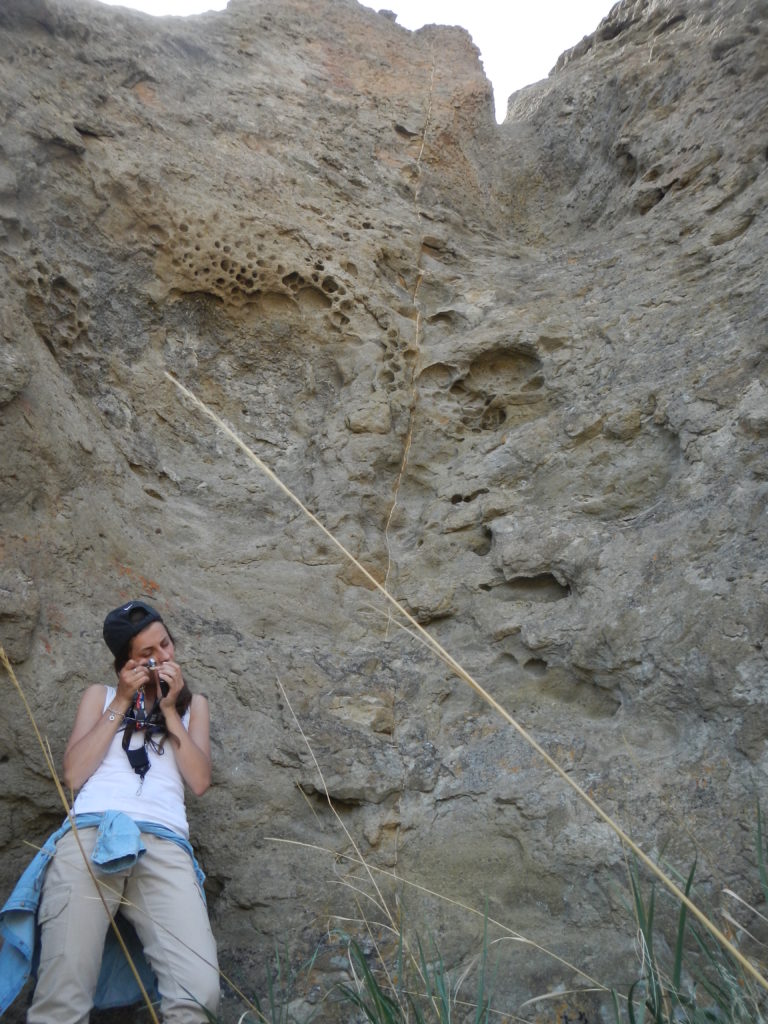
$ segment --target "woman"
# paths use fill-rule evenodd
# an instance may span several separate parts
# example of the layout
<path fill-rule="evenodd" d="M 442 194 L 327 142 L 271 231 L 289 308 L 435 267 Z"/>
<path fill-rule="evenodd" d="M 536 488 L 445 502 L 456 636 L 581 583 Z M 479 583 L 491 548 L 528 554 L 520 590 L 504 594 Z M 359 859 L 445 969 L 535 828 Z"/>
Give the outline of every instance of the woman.
<path fill-rule="evenodd" d="M 118 910 L 133 926 L 156 978 L 165 1024 L 199 1024 L 217 1009 L 219 992 L 216 950 L 188 837 L 184 800 L 184 783 L 199 797 L 211 782 L 208 702 L 202 695 L 191 695 L 175 657 L 175 644 L 158 611 L 139 600 L 110 611 L 104 623 L 104 640 L 115 658 L 117 686 L 92 685 L 83 695 L 64 757 L 64 782 L 79 793 L 74 804 L 79 839 L 92 865 L 111 916 Z M 28 1024 L 85 1024 L 94 1001 L 109 919 L 72 831 L 57 841 L 55 856 L 46 872 L 40 908 L 41 953 L 37 984 L 27 1018 Z"/>

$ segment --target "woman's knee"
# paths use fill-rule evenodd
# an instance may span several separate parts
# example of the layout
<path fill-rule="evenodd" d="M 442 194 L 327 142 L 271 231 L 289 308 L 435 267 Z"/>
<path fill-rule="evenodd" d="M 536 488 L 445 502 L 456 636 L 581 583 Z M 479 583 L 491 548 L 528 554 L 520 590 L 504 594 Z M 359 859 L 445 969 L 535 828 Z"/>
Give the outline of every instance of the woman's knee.
<path fill-rule="evenodd" d="M 198 955 L 191 959 L 187 960 L 185 965 L 179 969 L 174 978 L 174 987 L 176 992 L 183 991 L 186 997 L 190 998 L 214 1014 L 218 1006 L 220 995 L 220 976 L 217 963 L 215 945 L 212 941 L 212 948 L 202 953 L 198 950 Z M 162 983 L 160 991 L 162 996 Z"/>
<path fill-rule="evenodd" d="M 219 972 L 207 967 L 197 973 L 194 980 L 187 986 L 181 981 L 181 987 L 185 992 L 184 997 L 178 994 L 173 997 L 163 994 L 161 985 L 161 1007 L 164 1024 L 204 1024 L 217 1014 L 220 998 Z"/>
<path fill-rule="evenodd" d="M 212 1014 L 216 1013 L 220 999 L 220 977 L 217 969 L 208 969 L 207 967 L 205 978 L 197 978 L 196 985 L 198 993 L 197 996 L 198 1001 Z"/>

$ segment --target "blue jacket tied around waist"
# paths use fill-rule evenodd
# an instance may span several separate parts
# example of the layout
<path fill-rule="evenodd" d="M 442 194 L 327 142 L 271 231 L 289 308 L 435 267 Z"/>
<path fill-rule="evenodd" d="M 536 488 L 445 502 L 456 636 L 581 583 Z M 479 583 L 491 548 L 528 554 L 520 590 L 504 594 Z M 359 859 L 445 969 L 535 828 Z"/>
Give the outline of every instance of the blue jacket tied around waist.
<path fill-rule="evenodd" d="M 50 836 L 23 873 L 0 913 L 0 929 L 4 942 L 0 952 L 0 1016 L 11 1005 L 38 964 L 40 935 L 37 916 L 46 870 L 54 854 L 58 840 L 72 828 L 68 818 L 59 829 Z M 188 840 L 169 829 L 151 822 L 136 822 L 122 812 L 108 811 L 102 814 L 83 814 L 75 817 L 77 829 L 98 827 L 99 832 L 91 860 L 100 872 L 112 873 L 129 869 L 146 852 L 141 833 L 149 833 L 175 843 L 187 851 L 192 860 L 200 889 L 203 893 L 204 875 L 200 869 Z M 141 999 L 140 989 L 111 927 L 107 933 L 99 978 L 93 1004 L 99 1008 L 129 1005 Z M 133 928 L 118 917 L 121 933 L 144 985 L 150 995 L 156 995 L 154 978 Z"/>

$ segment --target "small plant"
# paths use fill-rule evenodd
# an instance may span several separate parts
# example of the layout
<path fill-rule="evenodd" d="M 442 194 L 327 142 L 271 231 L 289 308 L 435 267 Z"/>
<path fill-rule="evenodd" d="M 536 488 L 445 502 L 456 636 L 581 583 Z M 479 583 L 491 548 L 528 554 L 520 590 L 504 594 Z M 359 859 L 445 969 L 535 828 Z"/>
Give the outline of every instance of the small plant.
<path fill-rule="evenodd" d="M 320 1007 L 310 1007 L 299 998 L 299 980 L 311 972 L 317 953 L 317 949 L 309 960 L 296 969 L 292 967 L 287 952 L 282 954 L 276 943 L 273 963 L 269 968 L 266 980 L 266 994 L 262 999 L 257 995 L 248 998 L 227 979 L 225 979 L 248 1007 L 237 1020 L 237 1024 L 310 1024 L 318 1012 Z M 298 1017 L 295 1012 L 297 1004 L 301 1006 L 303 1011 Z M 224 1024 L 217 1018 L 210 1018 L 211 1024 Z"/>
<path fill-rule="evenodd" d="M 628 1018 L 629 1024 L 762 1024 L 766 1021 L 764 996 L 740 964 L 707 933 L 691 921 L 685 904 L 681 905 L 678 915 L 671 964 L 665 965 L 658 951 L 656 913 L 656 884 L 652 881 L 647 899 L 643 896 L 637 862 L 630 864 L 630 880 L 641 953 L 643 974 L 629 989 L 624 1008 L 615 990 L 612 995 L 617 1024 L 623 1024 Z M 691 895 L 696 867 L 695 861 L 684 884 L 686 898 Z"/>
<path fill-rule="evenodd" d="M 488 977 L 487 920 L 484 929 L 482 952 L 477 959 L 477 989 L 474 1000 L 459 998 L 459 992 L 470 970 L 453 979 L 437 947 L 432 942 L 432 957 L 428 956 L 421 939 L 416 939 L 418 956 L 407 953 L 401 930 L 395 967 L 390 973 L 382 963 L 374 968 L 360 946 L 354 939 L 347 939 L 350 964 L 356 985 L 340 985 L 343 997 L 361 1010 L 369 1024 L 452 1024 L 459 1021 L 487 1024 L 490 1018 L 492 985 Z"/>

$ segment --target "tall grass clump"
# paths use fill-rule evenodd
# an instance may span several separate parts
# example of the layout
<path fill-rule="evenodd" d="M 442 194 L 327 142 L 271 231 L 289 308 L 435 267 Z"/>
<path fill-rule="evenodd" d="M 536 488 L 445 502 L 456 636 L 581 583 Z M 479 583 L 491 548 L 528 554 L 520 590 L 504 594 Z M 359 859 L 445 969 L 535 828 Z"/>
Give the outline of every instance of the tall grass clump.
<path fill-rule="evenodd" d="M 429 952 L 420 938 L 416 938 L 417 956 L 408 955 L 401 934 L 394 969 L 390 971 L 380 960 L 371 962 L 357 941 L 347 936 L 348 954 L 353 983 L 339 985 L 341 996 L 360 1010 L 369 1024 L 449 1024 L 460 1021 L 475 1024 L 488 1024 L 494 1012 L 491 1007 L 494 971 L 489 969 L 487 925 L 486 921 L 481 953 L 470 969 L 451 974 L 434 942 L 430 943 Z M 470 974 L 474 974 L 474 993 L 466 996 L 462 991 Z"/>
<path fill-rule="evenodd" d="M 261 996 L 252 994 L 249 1009 L 238 1018 L 237 1024 L 301 1024 L 311 1024 L 321 1009 L 321 1005 L 311 1006 L 299 996 L 299 991 L 303 983 L 312 971 L 316 953 L 298 968 L 292 968 L 289 952 L 282 953 L 276 944 L 273 963 L 268 969 L 265 984 L 266 991 Z M 222 1023 L 212 1018 L 212 1024 Z"/>
<path fill-rule="evenodd" d="M 629 869 L 632 909 L 636 920 L 638 951 L 641 963 L 640 977 L 632 984 L 625 998 L 620 998 L 614 989 L 612 996 L 616 1024 L 764 1024 L 768 1024 L 768 1004 L 765 993 L 730 950 L 717 941 L 692 918 L 685 903 L 679 904 L 671 933 L 658 921 L 657 886 L 655 878 L 644 890 L 637 862 L 632 860 Z M 758 811 L 758 863 L 765 896 L 768 900 L 768 881 L 765 875 L 761 819 Z M 684 882 L 684 891 L 687 898 L 692 895 L 696 864 L 695 860 Z M 727 913 L 726 918 L 735 928 L 734 941 L 738 941 L 740 932 L 752 939 Z M 750 907 L 751 912 L 763 917 Z"/>

